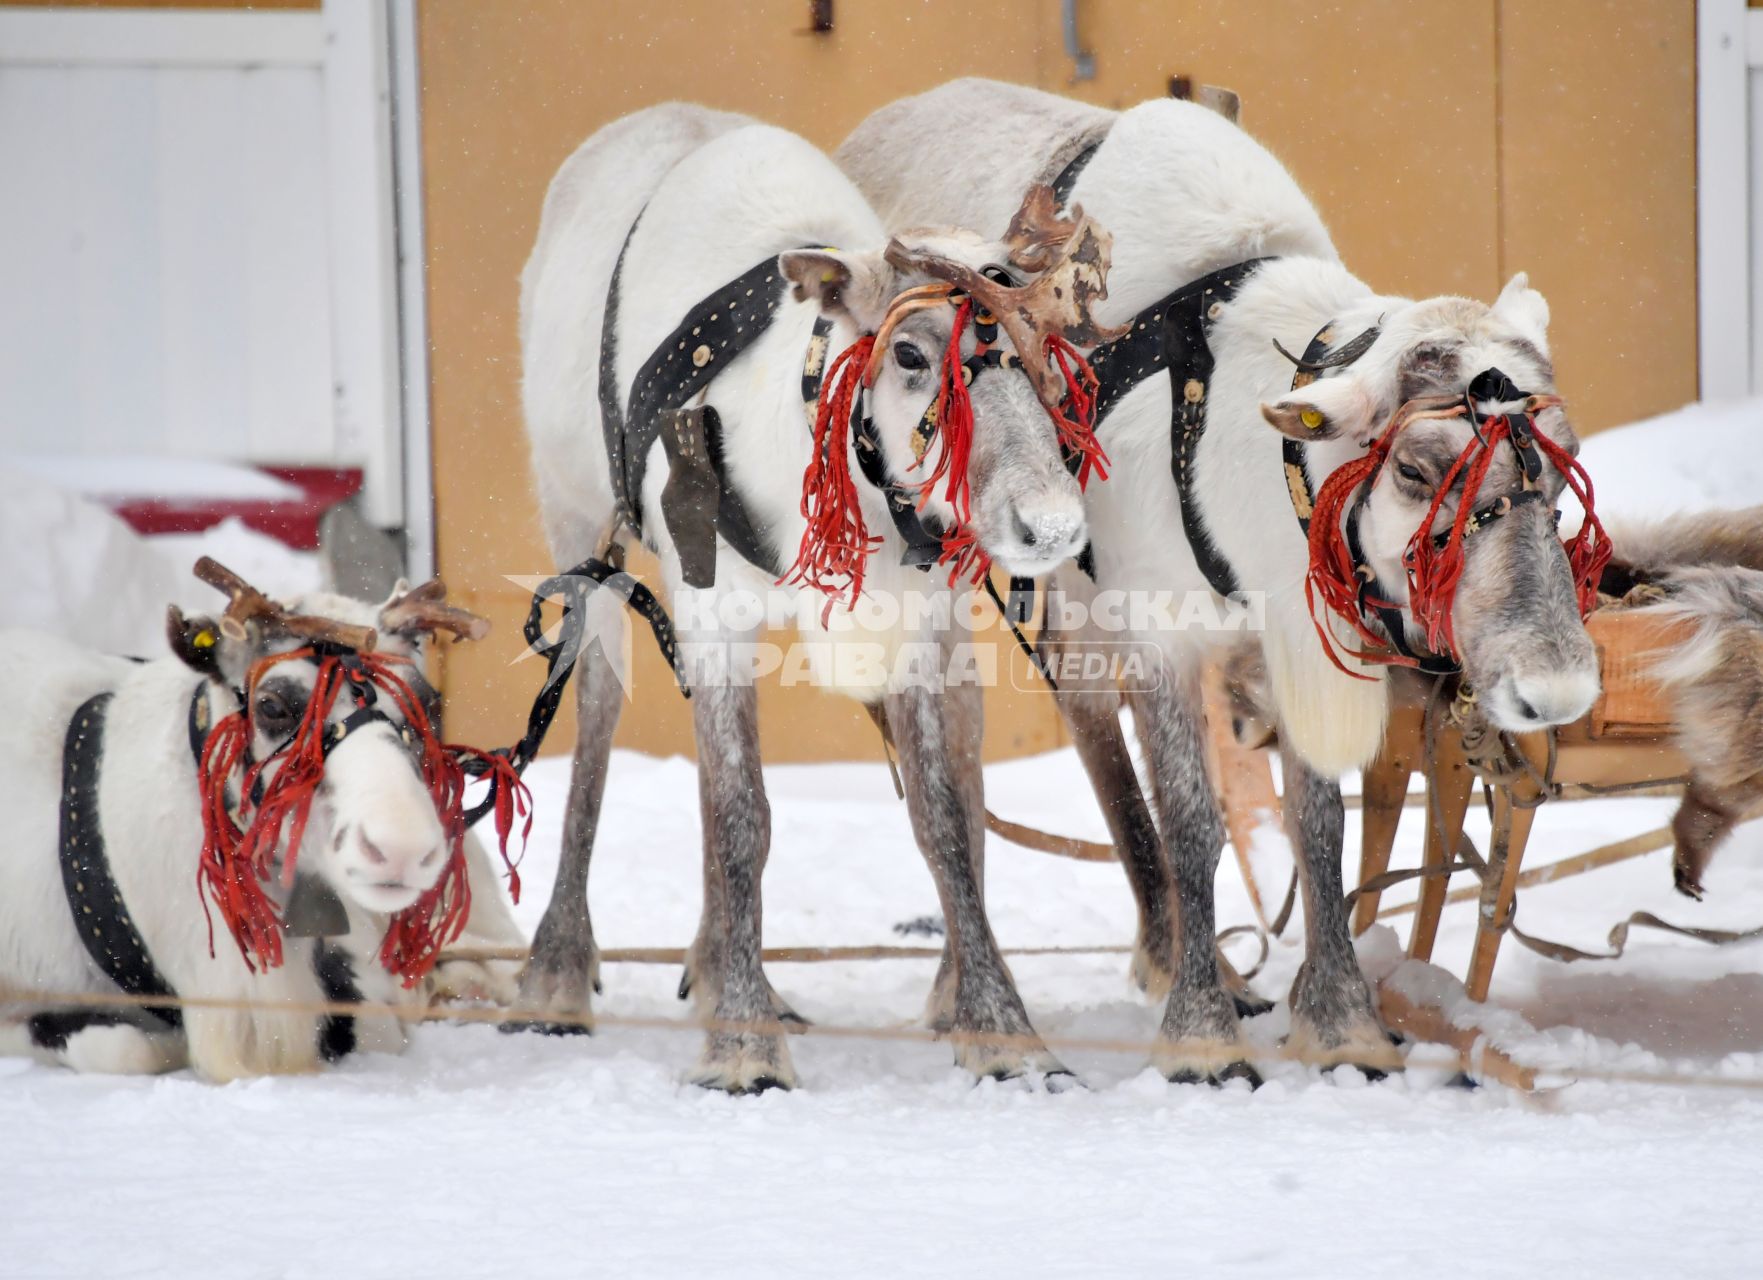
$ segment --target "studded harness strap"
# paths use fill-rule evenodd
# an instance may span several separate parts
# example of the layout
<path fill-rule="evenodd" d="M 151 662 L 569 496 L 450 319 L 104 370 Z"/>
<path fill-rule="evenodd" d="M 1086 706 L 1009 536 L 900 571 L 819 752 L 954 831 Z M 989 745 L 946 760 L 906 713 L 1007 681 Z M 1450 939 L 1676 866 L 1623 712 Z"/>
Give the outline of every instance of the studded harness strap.
<path fill-rule="evenodd" d="M 1102 134 L 1082 146 L 1048 183 L 1052 190 L 1056 207 L 1063 210 L 1080 175 L 1095 156 L 1108 135 L 1105 129 Z"/>
<path fill-rule="evenodd" d="M 1179 497 L 1184 531 L 1199 567 L 1212 589 L 1221 597 L 1231 597 L 1239 590 L 1235 573 L 1207 529 L 1194 492 L 1194 459 L 1206 426 L 1206 399 L 1215 363 L 1208 340 L 1211 327 L 1242 286 L 1267 259 L 1251 259 L 1219 269 L 1171 293 L 1133 318 L 1128 334 L 1095 350 L 1090 359 L 1099 381 L 1096 415 L 1098 430 L 1107 413 L 1130 391 L 1150 377 L 1167 373 L 1172 389 L 1171 466 Z"/>
<path fill-rule="evenodd" d="M 114 694 L 105 691 L 86 700 L 72 716 L 64 742 L 59 830 L 60 860 L 64 889 L 76 930 L 89 955 L 111 982 L 127 994 L 144 997 L 175 998 L 175 993 L 154 963 L 124 902 L 109 866 L 102 830 L 99 792 L 106 715 Z M 146 1013 L 170 1029 L 182 1028 L 182 1011 L 175 1007 L 148 1007 Z"/>
<path fill-rule="evenodd" d="M 708 385 L 718 373 L 765 332 L 783 299 L 784 283 L 774 254 L 714 291 L 694 307 L 642 365 L 633 382 L 628 405 L 621 407 L 616 369 L 618 315 L 624 260 L 641 215 L 627 235 L 611 280 L 603 320 L 598 389 L 604 436 L 620 521 L 639 534 L 643 532 L 642 488 L 651 447 L 678 418 L 671 416 Z M 718 501 L 714 528 L 743 558 L 774 577 L 783 571 L 780 559 L 727 476 L 717 415 L 708 410 L 702 417 L 704 459 L 714 471 Z M 671 450 L 692 445 L 675 439 L 667 442 Z"/>

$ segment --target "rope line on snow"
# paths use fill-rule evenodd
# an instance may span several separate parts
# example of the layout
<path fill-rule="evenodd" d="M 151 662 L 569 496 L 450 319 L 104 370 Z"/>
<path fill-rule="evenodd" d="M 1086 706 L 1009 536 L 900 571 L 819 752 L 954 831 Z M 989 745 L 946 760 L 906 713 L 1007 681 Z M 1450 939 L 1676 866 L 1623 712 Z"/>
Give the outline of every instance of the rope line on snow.
<path fill-rule="evenodd" d="M 388 1017 L 403 1022 L 448 1022 L 496 1025 L 541 1023 L 590 1031 L 605 1029 L 792 1035 L 830 1039 L 932 1044 L 940 1042 L 1029 1051 L 1046 1049 L 1149 1057 L 1158 1047 L 1156 1041 L 1069 1035 L 1027 1036 L 993 1032 L 939 1033 L 922 1027 L 784 1023 L 776 1020 L 734 1021 L 631 1015 L 557 1013 L 543 1010 L 452 1006 L 443 1007 L 323 1001 L 265 1002 L 212 997 L 127 995 L 84 992 L 31 992 L 31 1003 L 44 1007 L 155 1008 L 296 1013 L 320 1017 Z M 1578 1082 L 1620 1083 L 1763 1093 L 1763 1077 L 1586 1067 L 1526 1067 L 1540 1076 L 1562 1078 L 1544 1094 Z M 1288 1062 L 1325 1068 L 1350 1065 L 1402 1071 L 1407 1061 L 1395 1047 L 1369 1052 L 1295 1050 L 1282 1045 L 1271 1049 L 1249 1046 L 1220 1047 L 1214 1054 L 1183 1052 L 1184 1059 L 1220 1067 L 1245 1059 L 1253 1063 Z M 1457 1051 L 1433 1041 L 1422 1041 L 1454 1060 L 1460 1073 L 1479 1075 L 1479 1050 Z M 25 993 L 0 991 L 0 1004 Z"/>

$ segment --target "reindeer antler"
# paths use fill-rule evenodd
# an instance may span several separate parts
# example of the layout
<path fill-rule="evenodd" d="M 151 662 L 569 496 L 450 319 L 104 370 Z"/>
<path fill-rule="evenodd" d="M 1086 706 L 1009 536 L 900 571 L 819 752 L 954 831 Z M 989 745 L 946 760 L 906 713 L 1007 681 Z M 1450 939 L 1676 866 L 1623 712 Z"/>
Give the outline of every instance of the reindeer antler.
<path fill-rule="evenodd" d="M 382 608 L 380 615 L 381 624 L 386 630 L 397 633 L 449 631 L 458 639 L 482 640 L 488 633 L 491 625 L 487 619 L 445 603 L 446 588 L 441 580 L 437 578 L 397 596 Z"/>
<path fill-rule="evenodd" d="M 371 651 L 377 643 L 377 633 L 373 628 L 345 623 L 321 616 L 291 614 L 235 573 L 207 555 L 195 562 L 194 573 L 197 578 L 227 595 L 229 603 L 220 622 L 221 630 L 232 640 L 244 639 L 246 623 L 261 622 L 266 629 L 306 640 L 332 643 L 359 651 Z"/>
<path fill-rule="evenodd" d="M 1086 217 L 1079 206 L 1072 206 L 1070 218 L 1059 218 L 1052 189 L 1044 184 L 1030 188 L 1004 236 L 1012 265 L 1037 275 L 1029 284 L 1015 287 L 997 282 L 964 262 L 894 239 L 885 250 L 886 260 L 902 270 L 917 270 L 957 286 L 1000 321 L 1043 402 L 1056 407 L 1066 395 L 1066 382 L 1044 351 L 1047 339 L 1055 335 L 1076 346 L 1092 346 L 1121 336 L 1128 330 L 1100 325 L 1092 315 L 1093 306 L 1107 297 L 1106 278 L 1111 250 L 1111 236 Z"/>

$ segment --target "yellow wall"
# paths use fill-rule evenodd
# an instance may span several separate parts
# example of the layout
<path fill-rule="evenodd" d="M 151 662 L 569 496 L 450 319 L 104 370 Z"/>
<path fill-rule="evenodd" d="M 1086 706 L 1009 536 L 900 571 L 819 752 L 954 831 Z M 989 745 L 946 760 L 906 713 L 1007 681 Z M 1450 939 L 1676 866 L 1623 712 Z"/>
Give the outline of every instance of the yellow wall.
<path fill-rule="evenodd" d="M 1418 295 L 1452 290 L 1490 299 L 1510 272 L 1526 268 L 1551 300 L 1558 373 L 1578 425 L 1588 431 L 1674 407 L 1695 396 L 1694 9 L 1682 0 L 1395 0 L 1319 6 L 1311 0 L 1083 0 L 1082 38 L 1097 53 L 1097 79 L 1069 87 L 1056 0 L 835 0 L 836 32 L 806 35 L 807 0 L 678 0 L 664 5 L 562 0 L 421 0 L 420 26 L 439 565 L 452 588 L 498 624 L 488 644 L 454 649 L 444 672 L 451 728 L 464 741 L 507 742 L 517 735 L 536 680 L 532 664 L 514 666 L 525 599 L 502 576 L 548 570 L 527 474 L 518 400 L 517 283 L 550 175 L 581 139 L 618 115 L 675 97 L 763 116 L 831 149 L 874 106 L 965 73 L 1013 79 L 1120 107 L 1162 93 L 1175 72 L 1242 92 L 1245 124 L 1288 164 L 1323 211 L 1349 265 L 1378 289 Z M 853 705 L 804 690 L 765 689 L 761 701 L 768 759 L 876 756 L 875 733 Z M 637 635 L 636 700 L 621 725 L 620 742 L 647 750 L 690 753 L 689 716 L 645 637 Z M 988 701 L 988 751 L 994 756 L 1044 748 L 1060 740 L 1050 699 L 1005 691 Z M 550 746 L 567 749 L 573 731 L 562 717 Z"/>

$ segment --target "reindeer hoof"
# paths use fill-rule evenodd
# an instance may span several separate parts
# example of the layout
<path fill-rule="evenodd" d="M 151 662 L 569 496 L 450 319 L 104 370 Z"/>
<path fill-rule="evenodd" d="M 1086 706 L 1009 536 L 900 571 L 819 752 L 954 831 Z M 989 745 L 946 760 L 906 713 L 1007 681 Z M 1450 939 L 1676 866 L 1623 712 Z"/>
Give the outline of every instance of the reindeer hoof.
<path fill-rule="evenodd" d="M 1273 1010 L 1275 1002 L 1263 998 L 1246 989 L 1239 992 L 1231 992 L 1238 1019 L 1248 1019 L 1265 1015 Z"/>
<path fill-rule="evenodd" d="M 775 1090 L 786 1092 L 792 1090 L 792 1085 L 783 1079 L 773 1075 L 762 1075 L 755 1078 L 744 1087 L 731 1091 L 731 1096 L 754 1096 Z"/>
<path fill-rule="evenodd" d="M 1212 1078 L 1211 1083 L 1219 1087 L 1238 1080 L 1245 1081 L 1251 1090 L 1257 1089 L 1264 1083 L 1263 1078 L 1254 1066 L 1245 1060 L 1238 1060 L 1227 1065 Z"/>
<path fill-rule="evenodd" d="M 1481 1088 L 1480 1083 L 1466 1072 L 1460 1070 L 1446 1081 L 1444 1087 L 1468 1091 L 1473 1091 Z"/>
<path fill-rule="evenodd" d="M 747 1096 L 774 1090 L 790 1090 L 795 1084 L 794 1072 L 784 1037 L 761 1032 L 712 1032 L 691 1082 L 696 1086 L 737 1096 Z"/>
<path fill-rule="evenodd" d="M 1043 1079 L 1043 1086 L 1046 1092 L 1054 1095 L 1077 1092 L 1089 1092 L 1088 1087 L 1079 1076 L 1068 1070 L 1061 1070 L 1047 1074 Z"/>
<path fill-rule="evenodd" d="M 695 1087 L 724 1093 L 731 1097 L 754 1097 L 771 1091 L 790 1092 L 794 1086 L 790 1081 L 778 1075 L 762 1074 L 742 1082 L 732 1082 L 718 1074 L 705 1074 L 694 1077 L 691 1082 Z"/>
<path fill-rule="evenodd" d="M 1336 1073 L 1343 1068 L 1349 1068 L 1357 1072 L 1367 1084 L 1373 1084 L 1381 1082 L 1388 1078 L 1392 1069 L 1350 1062 L 1340 1062 L 1324 1066 L 1322 1073 L 1332 1081 L 1336 1079 Z M 1393 1070 L 1402 1070 L 1398 1067 Z"/>
<path fill-rule="evenodd" d="M 1674 885 L 1678 892 L 1698 902 L 1704 900 L 1705 890 L 1700 882 L 1684 868 L 1674 868 Z"/>
<path fill-rule="evenodd" d="M 594 1029 L 589 1025 L 579 1022 L 559 1022 L 534 1019 L 501 1022 L 498 1029 L 504 1034 L 532 1033 L 550 1036 L 591 1036 Z"/>
<path fill-rule="evenodd" d="M 1246 1060 L 1238 1060 L 1227 1064 L 1217 1071 L 1205 1072 L 1187 1068 L 1178 1069 L 1165 1076 L 1171 1083 L 1183 1085 L 1207 1085 L 1214 1088 L 1221 1088 L 1230 1082 L 1239 1080 L 1246 1081 L 1251 1090 L 1258 1089 L 1264 1082 L 1258 1071 Z"/>
<path fill-rule="evenodd" d="M 677 990 L 677 1000 L 684 1001 L 689 998 L 693 987 L 693 974 L 691 969 L 688 965 L 683 971 Z"/>

